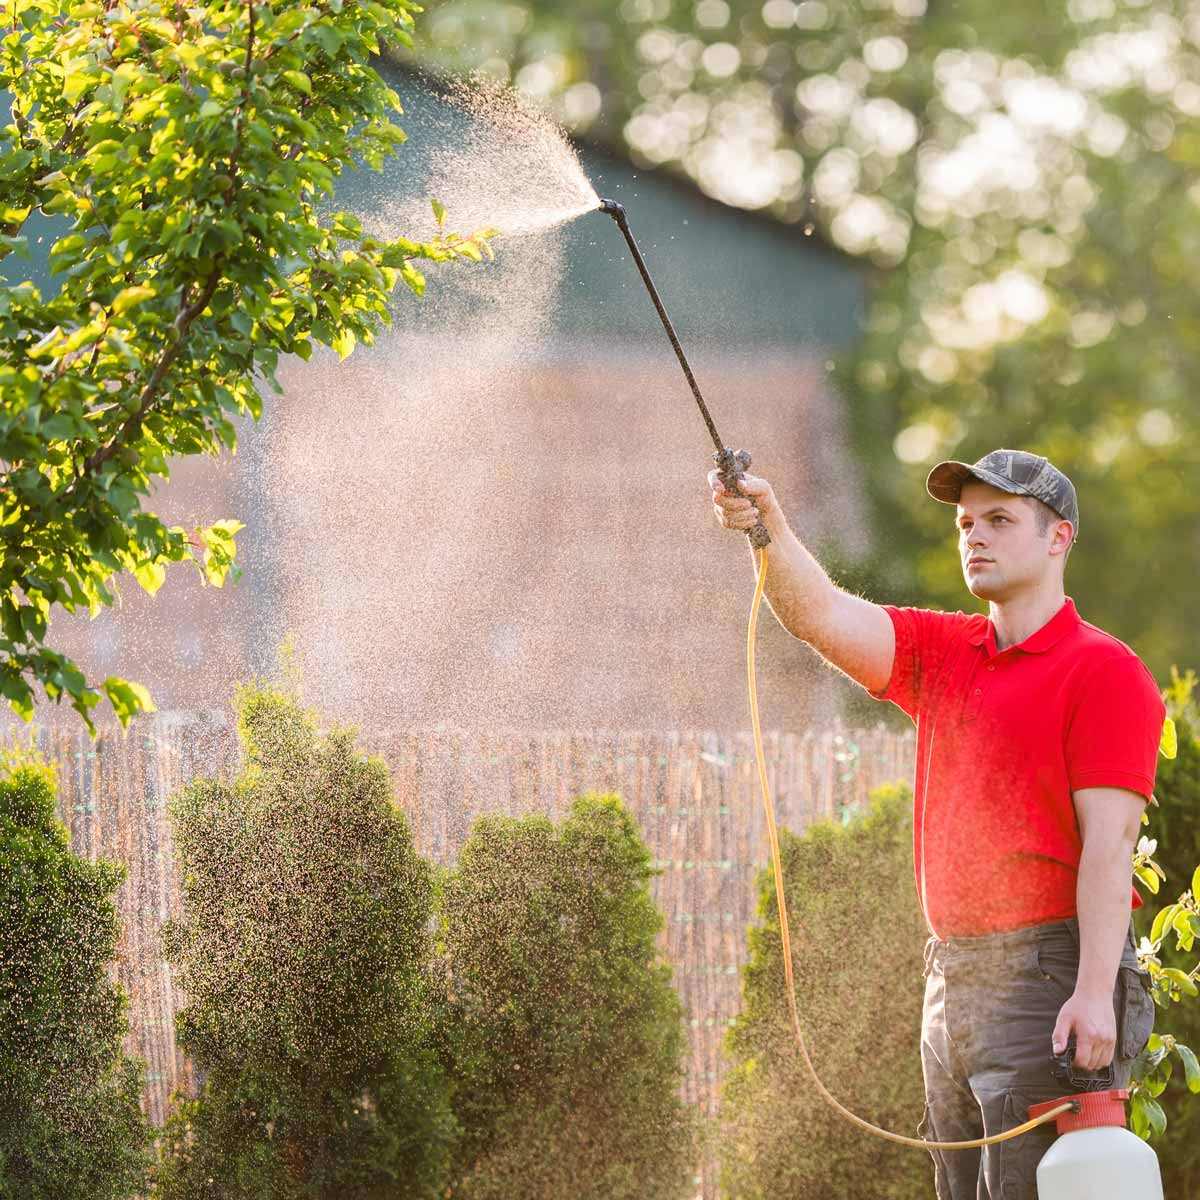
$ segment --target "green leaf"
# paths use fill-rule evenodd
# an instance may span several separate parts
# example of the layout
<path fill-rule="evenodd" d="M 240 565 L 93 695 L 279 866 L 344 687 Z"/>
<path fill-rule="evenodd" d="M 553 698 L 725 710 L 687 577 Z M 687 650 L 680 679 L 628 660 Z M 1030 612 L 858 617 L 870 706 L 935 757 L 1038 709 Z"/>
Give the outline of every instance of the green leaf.
<path fill-rule="evenodd" d="M 310 35 L 331 59 L 336 57 L 341 49 L 342 41 L 342 35 L 338 30 L 327 23 L 322 21 L 314 25 L 310 31 Z"/>
<path fill-rule="evenodd" d="M 1196 985 L 1185 972 L 1177 968 L 1164 968 L 1160 974 L 1160 978 L 1165 978 L 1173 982 L 1184 994 L 1195 997 L 1200 993 Z"/>
<path fill-rule="evenodd" d="M 1187 1087 L 1194 1094 L 1200 1094 L 1200 1064 L 1195 1053 L 1188 1047 L 1176 1042 L 1175 1051 L 1183 1062 Z"/>
<path fill-rule="evenodd" d="M 126 92 L 133 81 L 139 77 L 141 70 L 137 65 L 131 62 L 123 62 L 113 71 L 110 83 L 112 99 L 115 109 L 119 112 L 123 109 Z"/>
<path fill-rule="evenodd" d="M 1194 943 L 1195 934 L 1192 916 L 1187 910 L 1180 909 L 1173 919 L 1172 926 L 1178 937 L 1178 948 L 1189 953 Z"/>
<path fill-rule="evenodd" d="M 126 728 L 132 718 L 140 712 L 152 712 L 156 711 L 149 692 L 144 686 L 115 677 L 108 677 L 103 684 L 103 689 L 122 727 Z"/>
<path fill-rule="evenodd" d="M 1200 864 L 1195 869 L 1191 881 L 1191 889 L 1193 897 L 1200 902 Z"/>
<path fill-rule="evenodd" d="M 447 209 L 437 198 L 431 198 L 431 205 L 434 216 L 439 228 L 443 227 L 447 216 Z"/>
<path fill-rule="evenodd" d="M 159 562 L 148 562 L 134 570 L 134 574 L 137 581 L 147 593 L 153 595 L 160 589 L 166 578 L 166 567 Z"/>
<path fill-rule="evenodd" d="M 1150 1096 L 1156 1097 L 1162 1094 L 1168 1084 L 1173 1072 L 1171 1060 L 1164 1055 L 1151 1071 L 1144 1077 L 1144 1087 Z"/>
<path fill-rule="evenodd" d="M 337 353 L 340 360 L 345 360 L 355 349 L 357 342 L 356 336 L 352 330 L 344 329 L 335 336 L 332 342 L 332 347 Z"/>
<path fill-rule="evenodd" d="M 405 262 L 400 269 L 400 275 L 406 284 L 417 297 L 423 296 L 426 284 L 425 276 L 409 263 Z"/>
<path fill-rule="evenodd" d="M 1156 1101 L 1148 1098 L 1145 1107 L 1150 1129 L 1150 1140 L 1160 1137 L 1165 1132 L 1167 1121 L 1164 1111 Z"/>
<path fill-rule="evenodd" d="M 299 91 L 308 96 L 312 96 L 312 83 L 310 78 L 305 72 L 297 70 L 286 70 L 281 73 L 283 78 Z"/>
<path fill-rule="evenodd" d="M 157 294 L 156 289 L 146 285 L 135 285 L 125 288 L 116 296 L 113 302 L 113 313 L 121 315 L 133 308 L 152 298 Z"/>
<path fill-rule="evenodd" d="M 1149 891 L 1153 894 L 1158 894 L 1160 883 L 1158 876 L 1152 869 L 1142 866 L 1134 868 L 1134 873 L 1146 886 Z"/>
<path fill-rule="evenodd" d="M 1159 942 L 1172 922 L 1179 907 L 1177 904 L 1170 904 L 1161 909 L 1156 915 L 1151 929 L 1150 938 L 1151 942 Z"/>
<path fill-rule="evenodd" d="M 1177 756 L 1178 746 L 1177 733 L 1175 723 L 1172 718 L 1168 716 L 1164 720 L 1160 741 L 1160 754 L 1169 759 L 1173 759 Z"/>
<path fill-rule="evenodd" d="M 95 70 L 86 59 L 68 59 L 63 65 L 62 98 L 73 105 L 96 81 Z"/>
<path fill-rule="evenodd" d="M 227 577 L 236 582 L 240 574 L 235 564 L 236 546 L 234 535 L 245 526 L 236 520 L 221 520 L 209 527 L 198 530 L 202 542 L 205 547 L 203 566 L 206 578 L 214 587 L 222 588 Z"/>

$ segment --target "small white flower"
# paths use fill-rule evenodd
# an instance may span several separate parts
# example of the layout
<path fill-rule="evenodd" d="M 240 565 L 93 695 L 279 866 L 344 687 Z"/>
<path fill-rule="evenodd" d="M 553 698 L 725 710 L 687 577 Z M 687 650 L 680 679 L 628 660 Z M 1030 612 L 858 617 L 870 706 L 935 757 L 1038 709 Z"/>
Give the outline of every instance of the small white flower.
<path fill-rule="evenodd" d="M 1157 847 L 1157 840 L 1144 836 L 1139 839 L 1137 846 L 1137 853 L 1148 857 L 1154 854 Z"/>

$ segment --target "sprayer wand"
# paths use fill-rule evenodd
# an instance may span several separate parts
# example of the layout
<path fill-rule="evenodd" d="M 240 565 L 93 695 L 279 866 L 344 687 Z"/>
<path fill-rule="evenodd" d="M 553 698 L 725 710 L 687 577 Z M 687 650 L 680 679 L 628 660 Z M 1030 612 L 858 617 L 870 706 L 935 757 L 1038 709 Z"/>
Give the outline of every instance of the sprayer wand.
<path fill-rule="evenodd" d="M 745 450 L 733 451 L 725 445 L 719 435 L 681 344 L 631 231 L 624 206 L 610 199 L 603 199 L 599 209 L 614 219 L 625 238 L 640 274 L 673 348 L 702 415 L 716 450 L 713 456 L 723 486 L 731 493 L 741 495 L 740 480 L 751 462 L 751 455 Z M 772 541 L 761 517 L 747 533 L 752 545 L 757 549 L 765 548 Z"/>

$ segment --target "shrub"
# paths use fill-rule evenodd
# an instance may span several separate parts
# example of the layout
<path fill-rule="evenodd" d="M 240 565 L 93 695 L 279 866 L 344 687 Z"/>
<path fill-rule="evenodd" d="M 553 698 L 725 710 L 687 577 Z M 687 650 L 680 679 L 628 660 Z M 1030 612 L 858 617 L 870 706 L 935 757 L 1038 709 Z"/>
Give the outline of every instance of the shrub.
<path fill-rule="evenodd" d="M 828 1088 L 845 1104 L 877 1125 L 915 1135 L 924 1104 L 919 1046 L 922 1000 L 923 945 L 928 934 L 916 898 L 912 869 L 912 796 L 907 786 L 876 788 L 868 812 L 845 827 L 820 822 L 799 835 L 781 830 L 781 848 L 801 1020 L 813 1062 Z M 928 1155 L 864 1136 L 826 1106 L 816 1093 L 794 1043 L 788 1013 L 773 876 L 768 868 L 760 873 L 758 911 L 763 924 L 749 930 L 750 959 L 743 971 L 743 1011 L 726 1039 L 732 1066 L 723 1084 L 721 1108 L 722 1194 L 732 1200 L 756 1200 L 863 1195 L 863 1180 L 881 1181 L 873 1193 L 894 1200 L 927 1200 L 932 1192 L 932 1167 Z"/>
<path fill-rule="evenodd" d="M 71 852 L 67 831 L 56 816 L 54 769 L 32 755 L 8 752 L 0 760 L 0 1035 L 0 1195 L 13 1200 L 118 1200 L 141 1191 L 148 1161 L 149 1131 L 139 1106 L 141 1079 L 139 1066 L 120 1051 L 127 1029 L 125 994 L 107 976 L 120 937 L 114 897 L 125 876 L 122 866 L 106 862 L 92 862 Z"/>
<path fill-rule="evenodd" d="M 543 816 L 482 818 L 475 823 L 455 869 L 445 878 L 440 907 L 443 1054 L 456 1081 L 455 1111 L 464 1131 L 454 1160 L 452 1195 L 473 1200 L 571 1197 L 575 1200 L 649 1200 L 690 1195 L 694 1159 L 694 1121 L 679 1095 L 684 1044 L 680 1003 L 655 942 L 663 922 L 649 894 L 650 859 L 632 818 L 616 796 L 589 795 L 576 801 L 558 826 Z"/>
<path fill-rule="evenodd" d="M 351 731 L 318 735 L 313 719 L 289 696 L 267 690 L 246 690 L 237 703 L 246 764 L 236 784 L 197 780 L 172 801 L 171 812 L 183 883 L 181 916 L 164 930 L 164 945 L 191 1003 L 178 1019 L 179 1042 L 207 1078 L 198 1099 L 180 1104 L 168 1123 L 157 1194 L 165 1200 L 219 1197 L 223 1200 L 411 1200 L 439 1195 L 453 1129 L 446 1087 L 429 1040 L 429 1005 L 426 985 L 432 889 L 429 867 L 416 855 L 406 818 L 393 806 L 385 765 L 355 753 Z"/>

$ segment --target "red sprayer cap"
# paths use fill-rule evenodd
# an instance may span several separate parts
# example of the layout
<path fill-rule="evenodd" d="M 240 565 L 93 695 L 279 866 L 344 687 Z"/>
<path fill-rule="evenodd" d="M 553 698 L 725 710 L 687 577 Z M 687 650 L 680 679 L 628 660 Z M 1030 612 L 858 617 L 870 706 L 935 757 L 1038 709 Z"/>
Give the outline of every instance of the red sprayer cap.
<path fill-rule="evenodd" d="M 1107 1126 L 1125 1127 L 1127 1123 L 1124 1102 L 1128 1097 L 1128 1089 L 1114 1089 L 1068 1096 L 1029 1106 L 1029 1118 L 1034 1119 L 1068 1101 L 1078 1102 L 1079 1112 L 1066 1111 L 1056 1118 L 1057 1131 L 1060 1135 L 1073 1131 L 1092 1127 Z"/>

